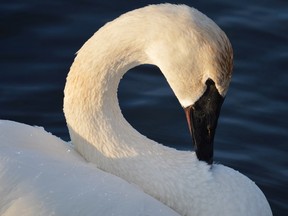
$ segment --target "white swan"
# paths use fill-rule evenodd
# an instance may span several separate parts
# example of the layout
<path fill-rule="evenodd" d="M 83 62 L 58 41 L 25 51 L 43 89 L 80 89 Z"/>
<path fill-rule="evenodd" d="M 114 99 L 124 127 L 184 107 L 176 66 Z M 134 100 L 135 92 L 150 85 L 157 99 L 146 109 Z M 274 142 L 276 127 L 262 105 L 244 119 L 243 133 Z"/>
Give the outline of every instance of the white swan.
<path fill-rule="evenodd" d="M 195 9 L 182 5 L 161 4 L 148 6 L 125 14 L 107 24 L 88 40 L 79 51 L 68 75 L 65 89 L 64 110 L 72 142 L 77 150 L 87 160 L 95 163 L 97 167 L 136 185 L 146 193 L 156 198 L 182 215 L 202 215 L 267 216 L 272 214 L 269 204 L 261 191 L 251 180 L 234 170 L 221 165 L 213 164 L 213 138 L 221 105 L 228 88 L 231 77 L 232 65 L 232 50 L 228 38 L 214 22 Z M 113 181 L 122 182 L 125 191 L 132 190 L 137 191 L 132 185 L 128 186 L 116 177 L 101 172 L 94 167 L 84 162 L 70 149 L 70 155 L 61 141 L 44 133 L 39 134 L 50 139 L 51 147 L 40 143 L 40 146 L 27 144 L 5 145 L 14 137 L 6 131 L 1 134 L 1 163 L 5 163 L 0 174 L 0 186 L 9 189 L 0 190 L 1 194 L 8 194 L 8 198 L 0 195 L 0 204 L 11 212 L 16 211 L 13 205 L 19 203 L 27 205 L 36 203 L 40 210 L 47 214 L 47 208 L 53 208 L 58 214 L 62 213 L 60 209 L 72 216 L 80 205 L 80 212 L 89 213 L 93 207 L 101 209 L 96 203 L 103 202 L 109 210 L 114 209 L 115 202 L 108 207 L 110 203 L 95 195 L 100 188 L 97 176 L 109 176 L 104 178 L 109 188 L 121 194 L 118 198 L 121 206 L 124 192 L 112 186 Z M 186 113 L 188 122 L 196 147 L 196 153 L 179 151 L 163 146 L 143 136 L 130 126 L 121 114 L 117 98 L 117 88 L 122 75 L 131 68 L 143 63 L 158 65 Z M 26 169 L 38 170 L 36 163 L 29 165 L 32 159 L 21 159 L 22 150 L 37 162 L 42 161 L 33 152 L 41 153 L 49 166 L 48 173 L 53 173 L 53 169 L 62 171 L 69 170 L 68 187 L 74 186 L 70 189 L 65 186 L 66 179 L 55 177 L 60 183 L 52 182 L 57 186 L 53 192 L 47 205 L 42 194 L 46 186 L 33 183 L 29 174 L 24 170 L 17 176 L 17 166 L 24 164 Z M 175 214 L 158 203 L 149 199 L 138 191 L 135 197 L 144 196 L 148 207 L 154 210 L 146 214 L 159 215 L 159 207 L 164 215 Z M 79 191 L 78 187 L 90 188 L 89 194 L 77 204 L 74 191 Z M 76 210 L 63 200 L 70 191 Z M 131 194 L 131 209 L 140 204 Z M 16 123 L 1 122 L 2 130 L 11 124 L 14 128 Z M 71 180 L 74 172 L 81 177 L 79 182 Z M 26 190 L 32 194 L 27 200 L 22 194 Z M 16 191 L 11 186 L 15 181 L 21 192 Z M 21 180 L 22 175 L 29 179 L 29 183 Z M 93 180 L 86 183 L 85 175 Z M 61 194 L 53 195 L 60 188 Z M 21 196 L 17 201 L 15 194 Z M 24 139 L 15 141 L 20 144 Z M 95 177 L 90 172 L 96 172 Z M 51 199 L 55 199 L 55 204 Z"/>

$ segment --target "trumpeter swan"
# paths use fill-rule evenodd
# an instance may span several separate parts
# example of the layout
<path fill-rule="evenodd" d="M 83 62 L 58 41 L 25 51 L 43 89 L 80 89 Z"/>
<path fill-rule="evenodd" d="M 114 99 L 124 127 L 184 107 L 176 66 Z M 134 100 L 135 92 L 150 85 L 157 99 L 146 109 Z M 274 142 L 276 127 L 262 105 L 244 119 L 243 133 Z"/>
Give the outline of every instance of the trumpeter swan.
<path fill-rule="evenodd" d="M 230 216 L 265 215 L 272 215 L 268 202 L 259 188 L 249 179 L 233 169 L 213 163 L 213 141 L 220 109 L 230 82 L 232 69 L 232 49 L 229 41 L 224 32 L 210 19 L 195 9 L 182 5 L 161 4 L 149 6 L 129 12 L 108 23 L 96 32 L 83 46 L 78 53 L 68 75 L 64 93 L 64 111 L 72 142 L 77 150 L 86 160 L 94 163 L 99 169 L 117 176 L 138 187 L 182 215 L 200 216 L 215 215 Z M 152 64 L 159 67 L 185 111 L 190 131 L 193 136 L 195 147 L 195 152 L 181 152 L 161 145 L 145 137 L 132 128 L 122 115 L 118 104 L 117 91 L 119 81 L 126 71 L 140 64 Z M 58 164 L 56 160 L 55 169 L 64 170 L 72 162 L 76 165 L 77 174 L 81 173 L 80 169 L 87 166 L 73 153 L 77 160 L 60 159 Z M 86 200 L 91 205 L 100 201 L 101 197 L 95 200 Z M 95 189 L 93 181 L 87 183 L 91 190 Z M 86 182 L 79 181 L 79 185 L 74 187 L 83 187 Z M 89 166 L 84 170 L 97 171 Z M 114 205 L 107 204 L 107 208 L 113 209 Z M 131 199 L 131 209 L 136 201 Z M 66 154 L 64 150 L 60 148 L 59 153 Z M 64 200 L 60 200 L 60 204 L 65 206 Z M 31 186 L 31 191 L 39 188 Z M 60 195 L 55 200 L 58 204 Z M 31 164 L 32 170 L 36 164 Z M 42 200 L 44 207 L 46 200 Z M 2 179 L 1 186 L 5 185 Z M 58 208 L 56 203 L 53 208 Z"/>

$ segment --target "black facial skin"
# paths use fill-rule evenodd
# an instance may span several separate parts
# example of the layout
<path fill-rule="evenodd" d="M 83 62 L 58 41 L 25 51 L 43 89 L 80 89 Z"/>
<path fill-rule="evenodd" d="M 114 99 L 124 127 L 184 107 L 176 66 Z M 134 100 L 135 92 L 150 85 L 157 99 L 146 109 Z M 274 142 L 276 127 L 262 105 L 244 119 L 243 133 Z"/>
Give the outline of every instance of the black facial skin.
<path fill-rule="evenodd" d="M 207 162 L 209 164 L 213 164 L 213 147 L 214 137 L 217 125 L 217 123 L 220 112 L 224 99 L 219 93 L 217 89 L 213 80 L 209 79 L 206 82 L 207 88 L 203 95 L 198 99 L 196 103 L 184 109 L 185 111 L 188 124 L 190 132 L 193 138 L 194 145 L 196 154 L 199 160 Z"/>

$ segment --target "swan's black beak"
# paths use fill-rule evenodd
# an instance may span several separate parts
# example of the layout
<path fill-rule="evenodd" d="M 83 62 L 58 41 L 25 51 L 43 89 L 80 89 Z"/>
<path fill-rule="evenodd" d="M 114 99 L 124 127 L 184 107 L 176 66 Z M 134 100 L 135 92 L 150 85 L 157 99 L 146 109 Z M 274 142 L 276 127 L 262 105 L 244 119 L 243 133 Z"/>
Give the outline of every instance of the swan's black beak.
<path fill-rule="evenodd" d="M 217 125 L 217 123 L 220 112 L 224 99 L 219 93 L 216 87 L 214 82 L 209 78 L 206 82 L 207 88 L 204 94 L 199 98 L 197 102 L 192 105 L 188 107 L 184 108 L 189 128 L 191 134 L 193 138 L 195 150 L 197 156 L 200 161 L 205 161 L 209 164 L 213 164 L 213 145 L 214 137 Z"/>

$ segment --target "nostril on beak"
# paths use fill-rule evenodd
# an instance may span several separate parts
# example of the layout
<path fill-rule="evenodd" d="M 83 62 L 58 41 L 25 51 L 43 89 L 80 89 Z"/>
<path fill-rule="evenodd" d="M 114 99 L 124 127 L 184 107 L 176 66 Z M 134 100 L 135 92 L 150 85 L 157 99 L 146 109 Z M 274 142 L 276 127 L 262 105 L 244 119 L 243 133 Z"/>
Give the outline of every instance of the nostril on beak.
<path fill-rule="evenodd" d="M 209 124 L 207 127 L 208 135 L 211 136 L 211 128 Z"/>

